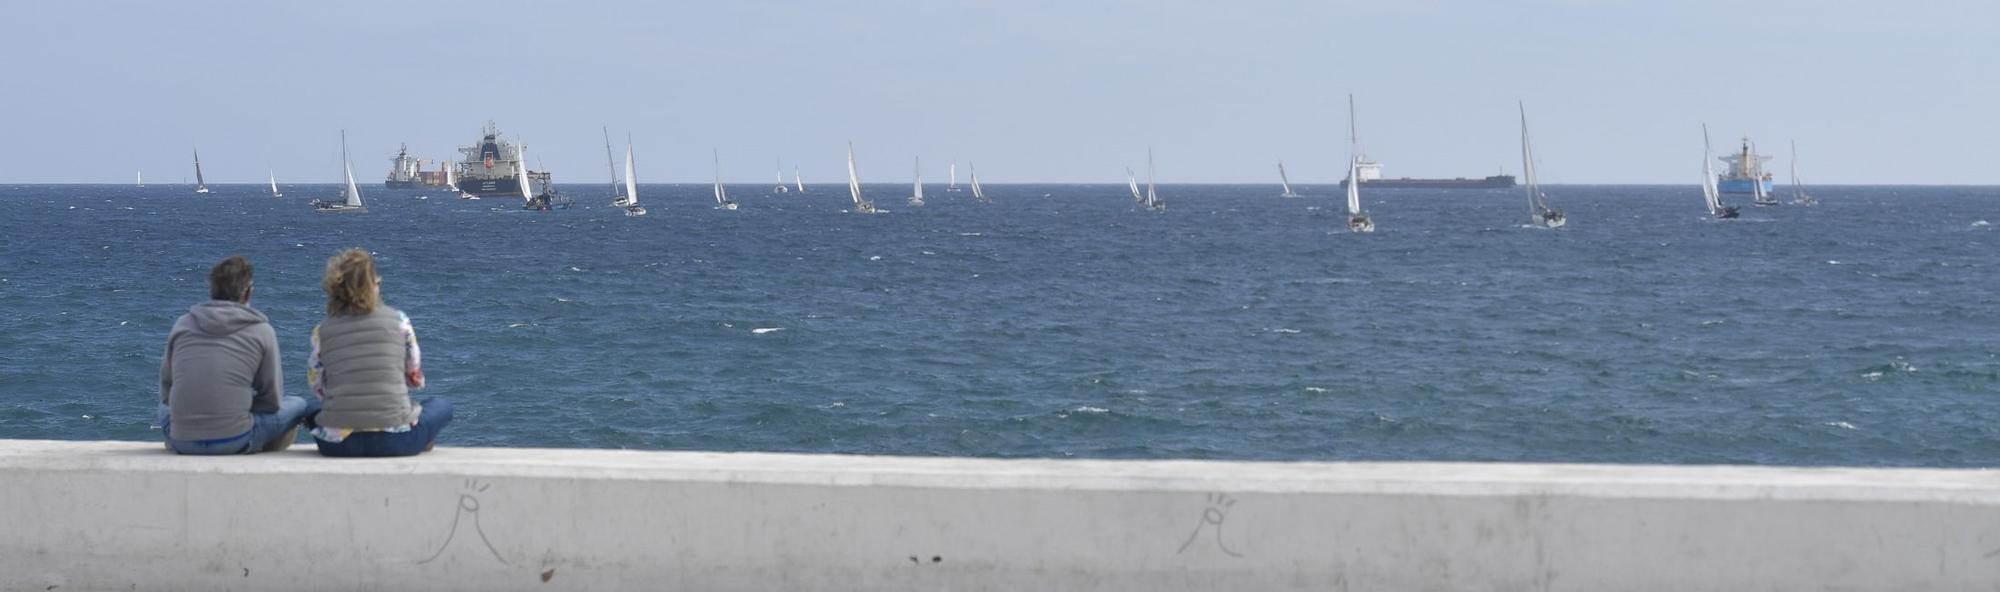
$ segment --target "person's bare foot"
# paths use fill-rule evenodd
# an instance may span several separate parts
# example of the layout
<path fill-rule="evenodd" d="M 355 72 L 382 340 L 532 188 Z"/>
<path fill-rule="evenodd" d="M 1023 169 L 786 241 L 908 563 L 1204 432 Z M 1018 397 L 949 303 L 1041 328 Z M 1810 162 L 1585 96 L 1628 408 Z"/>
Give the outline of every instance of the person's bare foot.
<path fill-rule="evenodd" d="M 296 440 L 300 427 L 295 425 L 291 428 L 267 444 L 262 450 L 262 452 L 274 452 L 283 451 L 289 448 Z"/>

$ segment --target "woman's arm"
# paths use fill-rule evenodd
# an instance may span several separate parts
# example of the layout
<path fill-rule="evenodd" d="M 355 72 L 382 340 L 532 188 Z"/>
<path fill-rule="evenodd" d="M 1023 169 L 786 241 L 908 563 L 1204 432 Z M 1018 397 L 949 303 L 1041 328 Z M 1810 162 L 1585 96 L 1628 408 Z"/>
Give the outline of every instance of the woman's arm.
<path fill-rule="evenodd" d="M 311 333 L 309 357 L 307 363 L 307 376 L 310 388 L 319 399 L 323 400 L 325 396 L 324 386 L 320 379 L 323 374 L 324 370 L 320 355 L 319 325 L 315 327 Z"/>
<path fill-rule="evenodd" d="M 411 322 L 407 316 L 399 312 L 399 322 L 406 353 L 406 384 L 413 389 L 423 389 L 425 382 L 421 367 L 421 351 Z"/>

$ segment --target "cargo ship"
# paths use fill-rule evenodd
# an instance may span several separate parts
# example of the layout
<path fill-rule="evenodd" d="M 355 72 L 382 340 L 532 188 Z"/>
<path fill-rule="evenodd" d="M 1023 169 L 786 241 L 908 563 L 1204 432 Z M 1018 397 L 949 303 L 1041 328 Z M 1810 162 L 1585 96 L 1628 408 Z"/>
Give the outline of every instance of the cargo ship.
<path fill-rule="evenodd" d="M 1752 142 L 1746 137 L 1742 141 L 1739 153 L 1725 155 L 1718 159 L 1729 165 L 1727 171 L 1718 176 L 1718 191 L 1723 194 L 1742 194 L 1746 195 L 1771 194 L 1773 187 L 1773 176 L 1765 171 L 1763 165 L 1772 157 L 1754 154 Z M 1758 191 L 1757 185 L 1762 185 L 1762 191 Z"/>
<path fill-rule="evenodd" d="M 1382 164 L 1368 159 L 1365 154 L 1358 157 L 1356 176 L 1360 181 L 1361 187 L 1376 188 L 1468 189 L 1508 189 L 1516 186 L 1516 177 L 1509 175 L 1497 175 L 1480 178 L 1382 178 Z M 1349 181 L 1343 179 L 1338 186 L 1344 189 Z"/>
<path fill-rule="evenodd" d="M 459 148 L 465 159 L 456 164 L 456 181 L 460 190 L 464 193 L 480 197 L 499 196 L 523 198 L 524 193 L 519 180 L 525 177 L 547 184 L 548 174 L 526 171 L 523 157 L 525 147 L 505 140 L 494 123 L 489 121 L 482 130 L 480 139 L 472 146 Z"/>
<path fill-rule="evenodd" d="M 392 159 L 392 168 L 385 181 L 385 187 L 389 189 L 411 189 L 417 186 L 422 175 L 421 171 L 422 159 L 410 156 L 407 151 L 407 144 L 402 144 L 399 149 L 399 154 Z"/>

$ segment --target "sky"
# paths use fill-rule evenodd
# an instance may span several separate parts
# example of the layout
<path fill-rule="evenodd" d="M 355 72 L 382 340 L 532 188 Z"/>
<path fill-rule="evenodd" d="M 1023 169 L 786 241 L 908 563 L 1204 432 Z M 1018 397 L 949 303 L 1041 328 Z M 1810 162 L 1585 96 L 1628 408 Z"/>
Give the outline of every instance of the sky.
<path fill-rule="evenodd" d="M 865 182 L 907 181 L 919 156 L 928 180 L 942 180 L 947 162 L 978 166 L 983 182 L 1119 183 L 1153 151 L 1162 183 L 1274 183 L 1280 158 L 1298 183 L 1337 182 L 1348 158 L 1347 95 L 1355 96 L 1360 143 L 1391 177 L 1474 176 L 1521 171 L 1518 102 L 1525 103 L 1540 173 L 1546 183 L 1696 183 L 1704 122 L 1720 155 L 1748 136 L 1771 156 L 1782 183 L 1793 140 L 1808 182 L 1842 184 L 2000 184 L 2000 1 L 1868 1 L 1316 0 L 897 0 L 673 2 L 291 2 L 11 2 L 0 76 L 0 183 L 129 183 L 137 170 L 158 184 L 191 175 L 190 150 L 199 147 L 209 182 L 331 182 L 339 178 L 339 136 L 345 129 L 358 178 L 382 178 L 401 143 L 432 159 L 455 158 L 490 119 L 564 183 L 607 183 L 602 128 L 635 144 L 642 183 L 708 182 L 718 151 L 726 180 L 759 183 L 796 164 L 808 182 L 844 183 L 846 145 L 853 142 Z"/>

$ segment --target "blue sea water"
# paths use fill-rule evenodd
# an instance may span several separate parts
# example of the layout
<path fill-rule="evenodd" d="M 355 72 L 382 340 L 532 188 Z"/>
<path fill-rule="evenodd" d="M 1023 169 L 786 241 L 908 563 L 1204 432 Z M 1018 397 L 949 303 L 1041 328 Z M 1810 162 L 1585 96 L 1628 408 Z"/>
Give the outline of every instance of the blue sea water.
<path fill-rule="evenodd" d="M 1347 234 L 1333 187 L 1305 187 L 1306 199 L 1279 199 L 1276 186 L 1164 186 L 1170 212 L 1138 212 L 1122 185 L 993 185 L 989 205 L 931 186 L 929 206 L 903 206 L 907 186 L 869 186 L 889 215 L 847 215 L 844 186 L 771 196 L 766 186 L 738 185 L 739 212 L 712 210 L 707 185 L 642 186 L 651 216 L 626 218 L 595 188 L 575 187 L 580 209 L 527 213 L 505 200 L 459 201 L 442 192 L 368 190 L 368 215 L 313 215 L 304 200 L 333 194 L 331 186 L 293 186 L 278 200 L 256 185 L 226 186 L 199 197 L 184 186 L 0 186 L 0 438 L 149 440 L 161 350 L 171 322 L 206 293 L 205 270 L 224 255 L 241 252 L 256 262 L 256 301 L 280 332 L 289 393 L 303 394 L 307 334 L 321 316 L 320 271 L 335 249 L 357 245 L 377 252 L 386 300 L 415 319 L 432 394 L 454 399 L 460 416 L 442 440 L 451 445 L 782 451 L 1016 457 L 1439 460 L 1937 466 L 2000 466 L 1999 234 L 1981 221 L 2000 220 L 2000 189 L 1933 187 L 1823 187 L 1818 207 L 1745 208 L 1742 220 L 1706 220 L 1695 187 L 1557 186 L 1547 192 L 1572 225 L 1555 231 L 1528 228 L 1519 191 L 1379 190 L 1365 196 L 1380 232 Z"/>

